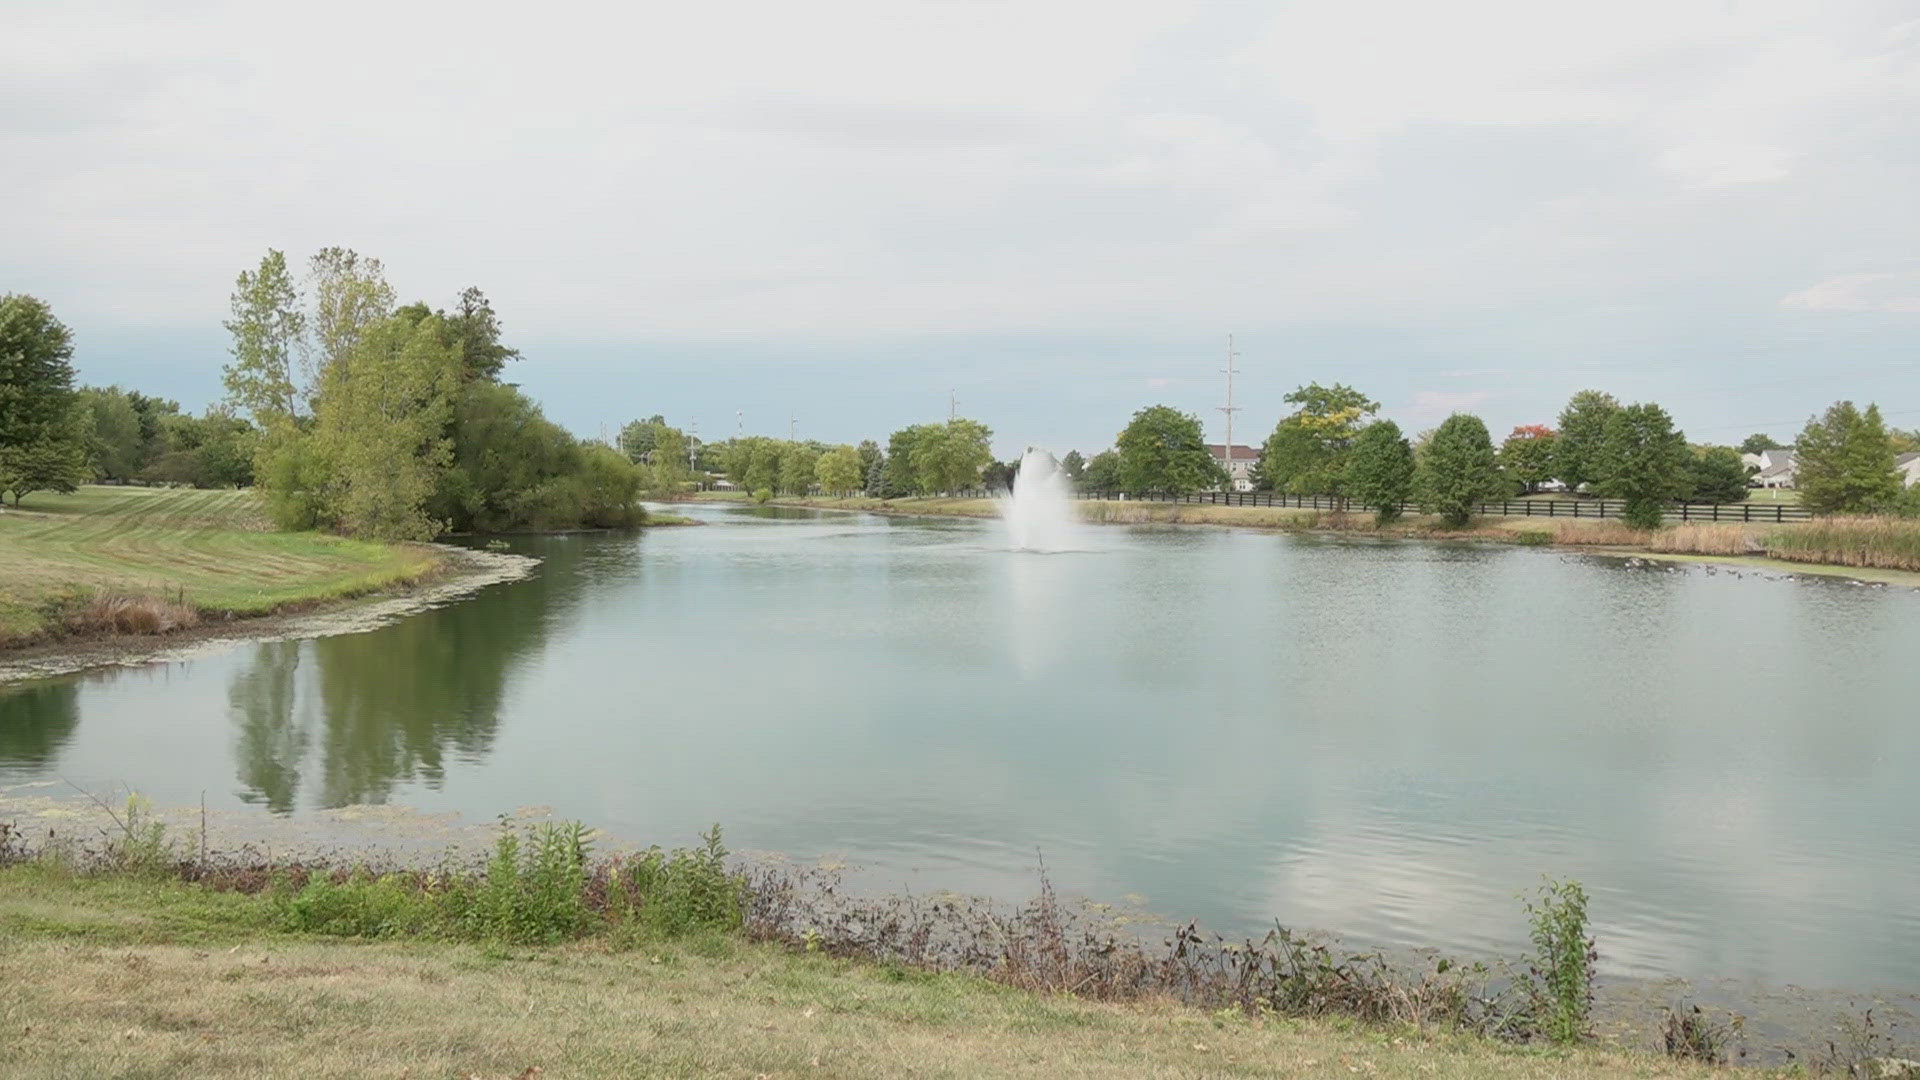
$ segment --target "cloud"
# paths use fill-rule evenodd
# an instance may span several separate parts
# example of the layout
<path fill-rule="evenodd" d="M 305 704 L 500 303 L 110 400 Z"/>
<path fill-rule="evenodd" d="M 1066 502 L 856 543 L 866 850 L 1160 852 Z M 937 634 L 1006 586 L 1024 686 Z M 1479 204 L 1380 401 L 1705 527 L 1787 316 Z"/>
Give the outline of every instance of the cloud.
<path fill-rule="evenodd" d="M 1815 311 L 1855 312 L 1920 313 L 1920 271 L 1860 273 L 1839 276 L 1821 282 L 1783 298 L 1780 302 L 1784 308 Z"/>

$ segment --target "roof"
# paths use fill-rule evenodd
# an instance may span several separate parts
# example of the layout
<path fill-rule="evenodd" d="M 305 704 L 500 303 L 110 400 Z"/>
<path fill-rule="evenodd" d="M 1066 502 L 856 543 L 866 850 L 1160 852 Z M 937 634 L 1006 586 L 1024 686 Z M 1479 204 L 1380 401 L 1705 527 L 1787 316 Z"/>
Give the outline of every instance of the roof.
<path fill-rule="evenodd" d="M 1241 444 L 1233 444 L 1233 457 L 1236 461 L 1245 460 L 1251 461 L 1258 458 L 1261 451 L 1257 448 Z M 1209 452 L 1216 460 L 1224 461 L 1226 457 L 1226 449 L 1225 444 L 1205 444 Z"/>
<path fill-rule="evenodd" d="M 1791 455 L 1761 470 L 1757 475 L 1761 477 L 1769 477 L 1789 474 L 1795 471 L 1795 463 Z"/>
<path fill-rule="evenodd" d="M 1920 452 L 1910 452 L 1896 455 L 1896 465 L 1903 468 L 1910 464 L 1920 460 Z"/>

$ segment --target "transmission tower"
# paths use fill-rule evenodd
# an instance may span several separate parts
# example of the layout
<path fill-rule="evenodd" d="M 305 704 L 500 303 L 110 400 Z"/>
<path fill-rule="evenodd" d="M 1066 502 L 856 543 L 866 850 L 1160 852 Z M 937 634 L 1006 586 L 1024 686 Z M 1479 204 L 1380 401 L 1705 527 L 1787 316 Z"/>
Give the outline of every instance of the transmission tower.
<path fill-rule="evenodd" d="M 1226 377 L 1226 404 L 1217 409 L 1225 414 L 1225 439 L 1224 450 L 1225 466 L 1228 477 L 1227 490 L 1233 490 L 1233 414 L 1241 409 L 1233 404 L 1233 383 L 1236 372 L 1235 360 L 1238 355 L 1234 347 L 1234 337 L 1230 333 L 1227 340 L 1226 365 L 1223 371 Z"/>

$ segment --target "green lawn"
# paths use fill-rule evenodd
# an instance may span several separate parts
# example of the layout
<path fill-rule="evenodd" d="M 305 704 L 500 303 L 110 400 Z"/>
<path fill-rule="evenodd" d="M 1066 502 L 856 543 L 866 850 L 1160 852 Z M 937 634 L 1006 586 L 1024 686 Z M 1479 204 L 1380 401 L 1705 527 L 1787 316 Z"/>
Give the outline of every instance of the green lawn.
<path fill-rule="evenodd" d="M 0 644 L 35 640 L 58 628 L 49 623 L 54 608 L 64 600 L 97 594 L 176 597 L 208 613 L 260 614 L 293 604 L 358 594 L 422 576 L 437 568 L 439 557 L 428 547 L 371 543 L 320 534 L 270 532 L 255 492 L 89 486 L 71 495 L 36 493 L 20 507 L 0 510 Z"/>
<path fill-rule="evenodd" d="M 618 947 L 603 937 L 538 949 L 413 940 L 370 942 L 276 932 L 264 900 L 123 874 L 83 878 L 31 864 L 0 870 L 0 1077 L 484 1077 L 488 1078 L 695 1077 L 1323 1077 L 1492 1078 L 1711 1077 L 1716 1072 L 1648 1055 L 1518 1048 L 1470 1037 L 1325 1020 L 1265 1019 L 1202 1012 L 1163 1002 L 1120 1006 L 1025 992 L 967 976 L 888 967 L 757 944 L 729 935 L 637 939 Z"/>

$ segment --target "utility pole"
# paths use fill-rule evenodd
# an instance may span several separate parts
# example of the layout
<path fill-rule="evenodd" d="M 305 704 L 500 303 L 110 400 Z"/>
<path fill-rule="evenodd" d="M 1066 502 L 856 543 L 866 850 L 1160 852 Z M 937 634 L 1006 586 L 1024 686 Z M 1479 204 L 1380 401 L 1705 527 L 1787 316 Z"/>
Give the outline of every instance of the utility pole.
<path fill-rule="evenodd" d="M 698 422 L 695 418 L 690 424 L 690 437 L 688 441 L 689 468 L 690 472 L 695 470 L 699 443 L 698 434 Z"/>
<path fill-rule="evenodd" d="M 1233 404 L 1233 380 L 1236 372 L 1234 364 L 1237 354 L 1234 347 L 1234 336 L 1229 333 L 1226 354 L 1226 367 L 1222 370 L 1226 377 L 1226 405 L 1217 408 L 1225 414 L 1225 433 L 1224 456 L 1228 479 L 1227 491 L 1234 491 L 1233 468 L 1234 447 L 1232 437 L 1233 413 L 1240 410 Z"/>
<path fill-rule="evenodd" d="M 951 388 L 949 394 L 950 399 L 949 420 L 950 423 L 957 418 L 957 399 L 956 392 Z"/>
<path fill-rule="evenodd" d="M 789 442 L 796 441 L 797 415 L 790 415 Z"/>
<path fill-rule="evenodd" d="M 743 410 L 736 410 L 736 440 L 743 438 Z"/>

